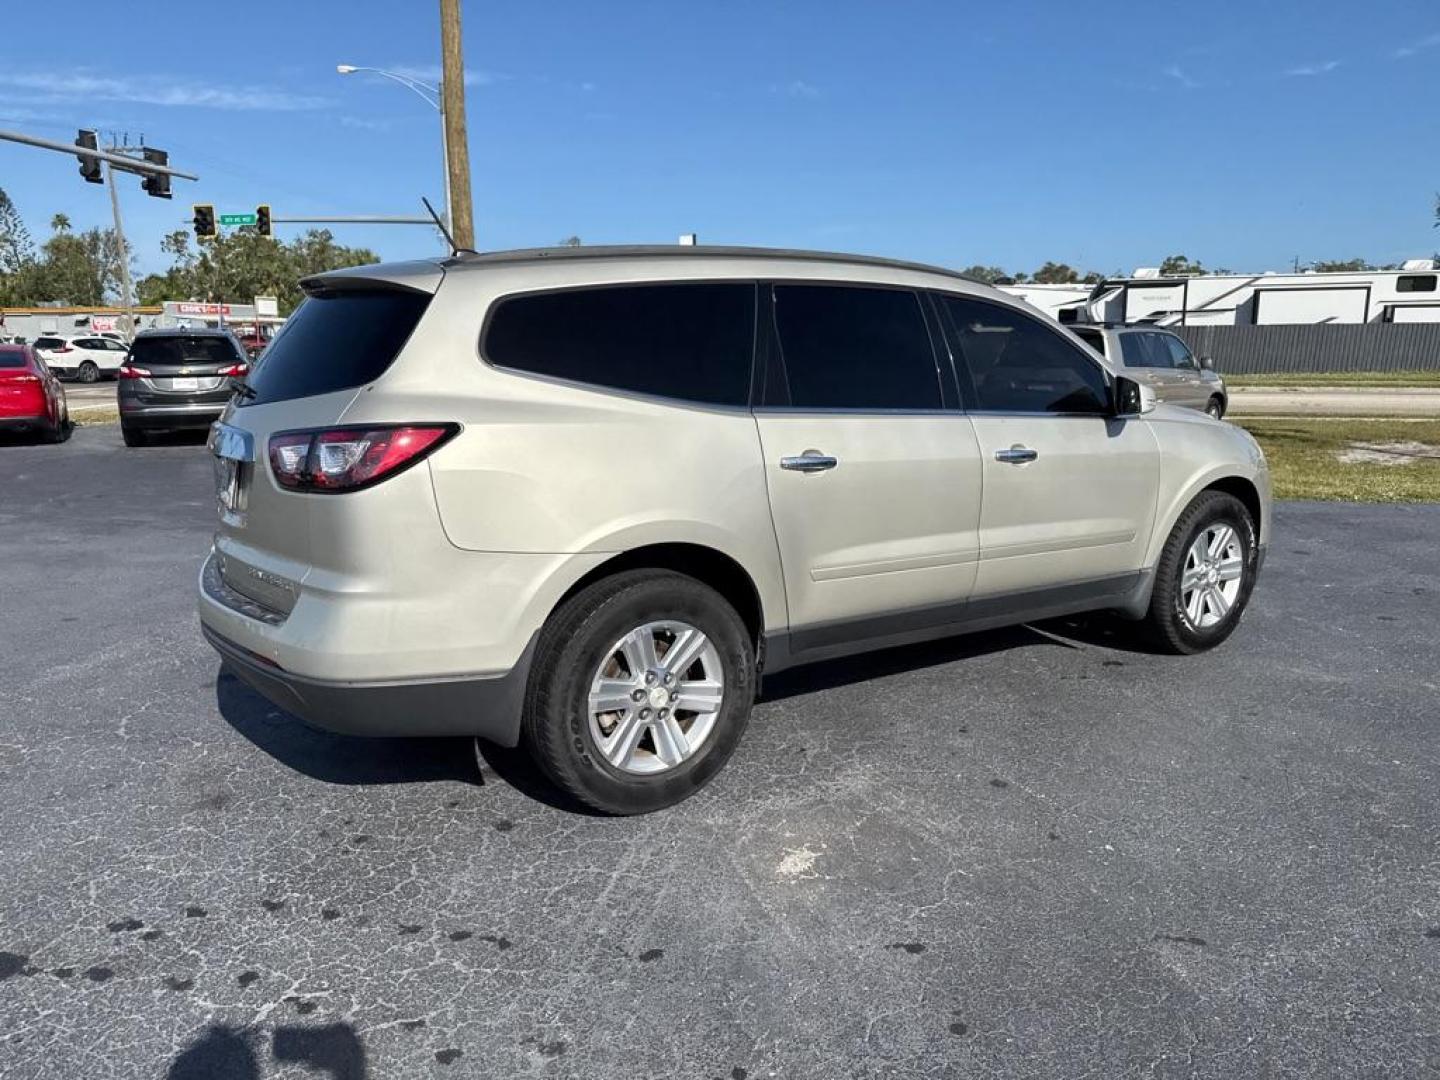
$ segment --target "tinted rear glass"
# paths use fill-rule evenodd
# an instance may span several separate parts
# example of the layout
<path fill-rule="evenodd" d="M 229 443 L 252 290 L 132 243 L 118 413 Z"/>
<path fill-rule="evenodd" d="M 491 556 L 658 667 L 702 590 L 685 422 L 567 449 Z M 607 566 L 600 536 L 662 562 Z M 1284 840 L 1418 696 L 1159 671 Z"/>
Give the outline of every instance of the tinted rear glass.
<path fill-rule="evenodd" d="M 0 369 L 26 368 L 26 360 L 25 355 L 21 350 L 5 349 L 0 349 Z"/>
<path fill-rule="evenodd" d="M 37 348 L 43 348 L 50 349 L 57 348 L 65 344 L 64 340 L 54 337 L 39 337 L 34 343 Z"/>
<path fill-rule="evenodd" d="M 777 285 L 774 290 L 775 322 L 789 393 L 789 402 L 771 402 L 767 385 L 766 404 L 787 404 L 795 408 L 892 409 L 940 409 L 943 403 L 935 358 L 918 295 L 908 290 L 824 285 Z"/>
<path fill-rule="evenodd" d="M 225 338 L 197 336 L 139 337 L 130 349 L 130 361 L 142 367 L 172 365 L 177 366 L 232 365 L 243 360 L 235 346 Z"/>
<path fill-rule="evenodd" d="M 604 387 L 708 404 L 745 405 L 748 401 L 754 327 L 755 286 L 750 283 L 701 283 L 606 287 L 519 296 L 502 301 L 491 318 L 483 346 L 486 359 L 499 366 Z"/>
<path fill-rule="evenodd" d="M 420 320 L 430 300 L 430 295 L 408 291 L 380 290 L 369 292 L 348 292 L 307 298 L 287 321 L 247 380 L 256 396 L 239 403 L 249 405 L 313 396 L 361 386 L 378 378 L 387 370 Z"/>

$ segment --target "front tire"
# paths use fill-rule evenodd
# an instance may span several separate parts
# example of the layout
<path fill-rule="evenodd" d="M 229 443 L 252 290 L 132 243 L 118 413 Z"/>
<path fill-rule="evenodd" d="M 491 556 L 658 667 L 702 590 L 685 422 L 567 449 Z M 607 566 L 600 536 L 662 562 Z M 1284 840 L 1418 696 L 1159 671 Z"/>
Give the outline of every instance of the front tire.
<path fill-rule="evenodd" d="M 1255 522 L 1246 506 L 1231 494 L 1209 489 L 1195 498 L 1176 523 L 1159 558 L 1146 626 L 1156 645 L 1175 654 L 1192 654 L 1218 646 L 1235 630 L 1253 589 L 1258 563 L 1259 546 Z"/>
<path fill-rule="evenodd" d="M 1223 399 L 1218 396 L 1212 396 L 1208 402 L 1205 410 L 1207 414 L 1214 419 L 1219 420 L 1224 416 L 1225 408 Z"/>
<path fill-rule="evenodd" d="M 78 377 L 81 382 L 87 384 L 92 384 L 98 381 L 100 373 L 97 365 L 90 361 L 84 361 L 78 369 Z"/>
<path fill-rule="evenodd" d="M 541 630 L 521 723 L 524 742 L 541 768 L 563 791 L 596 810 L 615 815 L 646 813 L 678 803 L 708 783 L 726 763 L 746 728 L 755 692 L 755 659 L 751 635 L 735 609 L 716 591 L 694 579 L 671 571 L 648 569 L 623 572 L 587 587 L 562 605 Z"/>

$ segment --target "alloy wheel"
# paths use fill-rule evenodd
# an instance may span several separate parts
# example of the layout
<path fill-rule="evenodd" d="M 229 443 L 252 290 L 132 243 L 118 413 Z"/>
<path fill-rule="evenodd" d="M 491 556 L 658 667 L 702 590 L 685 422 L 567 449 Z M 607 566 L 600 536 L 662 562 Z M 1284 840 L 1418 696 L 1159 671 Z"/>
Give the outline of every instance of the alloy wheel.
<path fill-rule="evenodd" d="M 1192 627 L 1203 630 L 1212 628 L 1223 620 L 1234 606 L 1239 596 L 1244 572 L 1244 551 L 1236 530 L 1224 522 L 1214 522 L 1197 535 L 1187 552 L 1179 583 L 1180 605 Z"/>
<path fill-rule="evenodd" d="M 651 775 L 674 769 L 695 755 L 713 734 L 725 696 L 724 674 L 718 649 L 701 630 L 685 622 L 668 620 L 643 624 L 623 636 L 606 651 L 592 679 L 587 704 L 589 730 L 598 751 L 611 766 L 625 773 Z"/>

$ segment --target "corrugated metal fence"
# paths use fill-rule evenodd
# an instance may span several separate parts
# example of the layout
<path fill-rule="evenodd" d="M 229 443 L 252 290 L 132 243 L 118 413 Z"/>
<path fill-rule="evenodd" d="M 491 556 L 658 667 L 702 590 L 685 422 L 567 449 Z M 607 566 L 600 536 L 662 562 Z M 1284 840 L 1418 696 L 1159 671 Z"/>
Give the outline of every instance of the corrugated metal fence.
<path fill-rule="evenodd" d="M 1264 325 L 1171 327 L 1188 342 L 1196 356 L 1213 356 L 1218 372 L 1230 374 L 1361 371 L 1440 370 L 1440 324 L 1377 323 L 1357 325 Z"/>

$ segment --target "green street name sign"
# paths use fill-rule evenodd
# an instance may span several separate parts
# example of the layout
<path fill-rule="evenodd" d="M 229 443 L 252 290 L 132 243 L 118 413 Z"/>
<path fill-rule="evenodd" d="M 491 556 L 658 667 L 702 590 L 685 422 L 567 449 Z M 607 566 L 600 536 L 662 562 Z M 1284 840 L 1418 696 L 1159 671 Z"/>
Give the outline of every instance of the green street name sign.
<path fill-rule="evenodd" d="M 219 218 L 219 223 L 224 226 L 240 226 L 255 225 L 257 221 L 257 215 L 254 213 L 245 213 L 241 214 L 221 214 Z"/>

